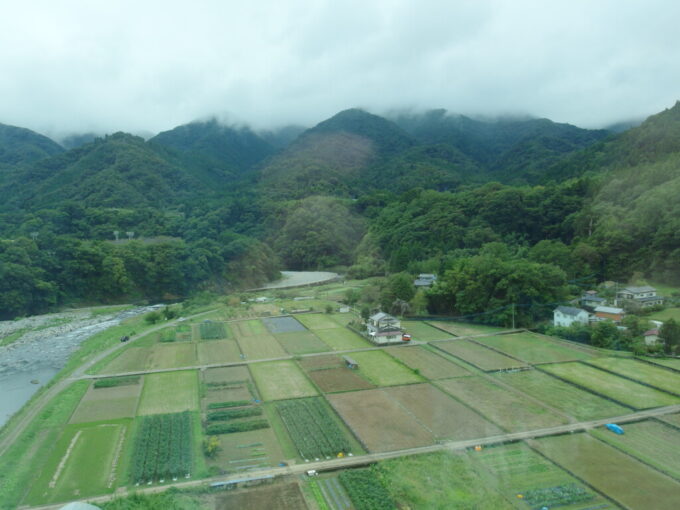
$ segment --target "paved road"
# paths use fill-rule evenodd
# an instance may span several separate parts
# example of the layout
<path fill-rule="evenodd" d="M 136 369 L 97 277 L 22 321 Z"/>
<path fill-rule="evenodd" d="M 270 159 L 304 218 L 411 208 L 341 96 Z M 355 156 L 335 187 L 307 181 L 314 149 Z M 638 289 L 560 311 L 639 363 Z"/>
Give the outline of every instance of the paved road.
<path fill-rule="evenodd" d="M 176 323 L 176 321 L 165 322 L 132 337 L 128 343 L 117 343 L 111 347 L 99 353 L 76 369 L 70 377 L 60 380 L 46 391 L 29 404 L 29 409 L 20 419 L 10 424 L 8 431 L 0 440 L 0 458 L 30 423 L 43 409 L 52 399 L 76 380 L 83 378 L 87 378 L 85 371 L 98 362 L 113 353 L 124 348 L 138 339 L 160 329 Z M 215 310 L 211 310 L 188 317 L 195 318 L 212 312 Z"/>
<path fill-rule="evenodd" d="M 587 421 L 552 427 L 520 432 L 503 434 L 476 439 L 460 441 L 448 441 L 428 446 L 341 458 L 336 458 L 281 467 L 267 468 L 237 474 L 183 482 L 167 485 L 136 488 L 136 492 L 148 493 L 163 491 L 170 487 L 187 488 L 208 485 L 215 482 L 227 482 L 252 477 L 300 475 L 312 470 L 319 472 L 356 467 L 394 458 L 444 451 L 464 450 L 478 446 L 490 446 L 501 443 L 533 439 L 555 435 L 585 431 L 613 422 L 623 424 L 673 413 L 680 412 L 680 405 L 670 406 L 642 411 L 611 418 Z M 57 510 L 64 504 L 33 507 L 25 507 L 35 510 Z M 93 503 L 107 501 L 114 496 L 110 495 L 86 500 Z"/>

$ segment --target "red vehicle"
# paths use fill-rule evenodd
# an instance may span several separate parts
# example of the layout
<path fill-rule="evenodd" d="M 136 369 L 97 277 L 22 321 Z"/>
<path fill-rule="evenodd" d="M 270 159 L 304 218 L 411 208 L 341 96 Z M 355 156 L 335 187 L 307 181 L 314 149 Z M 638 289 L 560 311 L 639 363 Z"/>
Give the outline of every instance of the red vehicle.
<path fill-rule="evenodd" d="M 410 334 L 405 333 L 403 334 L 402 335 L 402 341 L 407 342 L 411 341 L 412 337 Z"/>

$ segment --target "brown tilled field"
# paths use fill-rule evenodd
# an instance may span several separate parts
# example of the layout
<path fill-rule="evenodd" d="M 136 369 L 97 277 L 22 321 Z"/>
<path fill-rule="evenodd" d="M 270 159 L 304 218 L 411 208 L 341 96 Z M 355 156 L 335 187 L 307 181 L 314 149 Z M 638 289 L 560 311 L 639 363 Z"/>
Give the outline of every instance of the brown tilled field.
<path fill-rule="evenodd" d="M 70 423 L 77 423 L 116 419 L 135 416 L 137 404 L 142 388 L 142 383 L 132 385 L 128 385 L 104 388 L 96 388 L 91 387 L 81 401 L 70 419 Z"/>
<path fill-rule="evenodd" d="M 373 388 L 375 386 L 355 372 L 345 367 L 338 368 L 315 370 L 308 373 L 309 377 L 316 383 L 323 392 L 337 392 L 367 389 Z"/>
<path fill-rule="evenodd" d="M 327 397 L 337 412 L 369 451 L 374 452 L 388 451 L 430 445 L 434 442 L 433 436 L 393 399 L 381 389 L 375 389 L 328 395 Z"/>
<path fill-rule="evenodd" d="M 320 355 L 318 356 L 311 356 L 301 359 L 299 363 L 304 370 L 308 372 L 314 370 L 334 368 L 339 368 L 344 366 L 345 364 L 341 357 L 334 355 Z"/>
<path fill-rule="evenodd" d="M 289 510 L 300 510 L 308 508 L 297 483 L 289 483 L 287 484 L 280 484 L 249 490 L 237 491 L 230 494 L 217 497 L 215 503 L 215 510 L 229 510 L 233 509 L 246 510 L 261 510 L 266 509 Z"/>
<path fill-rule="evenodd" d="M 461 366 L 451 362 L 440 356 L 420 346 L 399 346 L 386 349 L 387 352 L 401 361 L 412 369 L 418 369 L 422 375 L 430 379 L 435 379 L 448 378 L 472 375 L 470 372 Z"/>
<path fill-rule="evenodd" d="M 415 415 L 418 420 L 433 432 L 434 436 L 441 439 L 460 440 L 475 439 L 501 433 L 500 429 L 467 407 L 430 384 L 419 384 L 388 388 L 384 391 Z"/>

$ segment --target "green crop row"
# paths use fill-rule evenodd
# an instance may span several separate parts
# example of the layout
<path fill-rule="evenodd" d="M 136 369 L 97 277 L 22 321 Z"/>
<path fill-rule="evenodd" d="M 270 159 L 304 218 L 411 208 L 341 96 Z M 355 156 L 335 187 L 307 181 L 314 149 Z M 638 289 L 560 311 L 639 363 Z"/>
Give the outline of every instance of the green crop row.
<path fill-rule="evenodd" d="M 143 416 L 135 440 L 130 474 L 133 483 L 143 483 L 163 479 L 189 475 L 191 470 L 193 448 L 191 414 L 187 412 L 170 414 Z"/>
<path fill-rule="evenodd" d="M 262 415 L 262 408 L 258 407 L 249 407 L 241 409 L 236 409 L 220 411 L 216 411 L 208 413 L 207 417 L 207 421 L 224 421 L 239 418 L 254 416 L 258 416 Z"/>
<path fill-rule="evenodd" d="M 120 386 L 129 385 L 134 385 L 139 383 L 140 376 L 126 376 L 124 377 L 117 377 L 111 378 L 99 379 L 95 381 L 93 387 L 96 388 L 104 388 Z"/>
<path fill-rule="evenodd" d="M 389 493 L 383 485 L 372 469 L 368 468 L 356 469 L 342 471 L 339 476 L 340 481 L 351 499 L 354 507 L 358 510 L 396 510 L 396 506 Z"/>
<path fill-rule="evenodd" d="M 346 453 L 350 451 L 350 444 L 340 427 L 332 417 L 319 396 L 310 398 L 290 400 L 277 403 L 277 409 L 292 439 L 303 458 L 308 459 L 326 456 L 335 456 L 339 453 Z"/>
<path fill-rule="evenodd" d="M 208 340 L 224 338 L 226 337 L 226 332 L 224 324 L 220 322 L 213 322 L 207 321 L 200 324 L 200 335 L 202 340 Z"/>
<path fill-rule="evenodd" d="M 260 420 L 255 420 L 246 422 L 226 423 L 216 423 L 208 425 L 205 432 L 209 435 L 226 434 L 230 433 L 250 431 L 269 427 L 267 420 L 262 419 Z"/>
<path fill-rule="evenodd" d="M 534 510 L 539 510 L 546 507 L 550 508 L 584 502 L 593 499 L 594 495 L 588 492 L 582 487 L 575 483 L 571 483 L 553 487 L 534 489 L 526 491 L 523 496 L 526 503 Z"/>
<path fill-rule="evenodd" d="M 229 401 L 212 403 L 208 404 L 207 409 L 217 409 L 235 407 L 245 406 L 250 404 L 251 402 L 247 400 L 240 400 L 236 401 Z"/>

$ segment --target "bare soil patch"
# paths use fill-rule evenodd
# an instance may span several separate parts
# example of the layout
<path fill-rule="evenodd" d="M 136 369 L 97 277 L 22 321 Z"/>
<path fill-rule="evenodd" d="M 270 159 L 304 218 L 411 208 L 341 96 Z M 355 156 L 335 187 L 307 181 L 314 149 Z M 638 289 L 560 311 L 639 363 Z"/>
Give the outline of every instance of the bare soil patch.
<path fill-rule="evenodd" d="M 339 392 L 373 388 L 375 386 L 355 372 L 348 368 L 343 367 L 338 368 L 315 370 L 308 373 L 310 377 L 323 392 Z"/>
<path fill-rule="evenodd" d="M 215 507 L 216 510 L 230 510 L 234 509 L 245 510 L 269 510 L 273 509 L 282 510 L 299 510 L 308 508 L 297 483 L 283 484 L 259 487 L 259 488 L 233 492 L 233 493 L 216 498 Z"/>
<path fill-rule="evenodd" d="M 322 369 L 337 368 L 344 366 L 344 361 L 339 356 L 333 355 L 321 355 L 319 356 L 312 356 L 306 357 L 300 360 L 300 364 L 305 371 L 309 371 Z"/>

